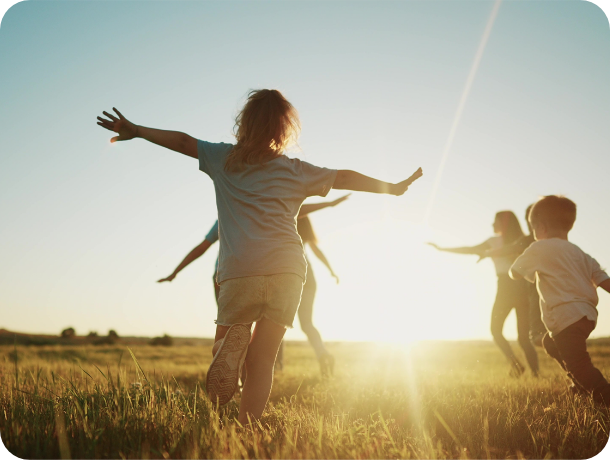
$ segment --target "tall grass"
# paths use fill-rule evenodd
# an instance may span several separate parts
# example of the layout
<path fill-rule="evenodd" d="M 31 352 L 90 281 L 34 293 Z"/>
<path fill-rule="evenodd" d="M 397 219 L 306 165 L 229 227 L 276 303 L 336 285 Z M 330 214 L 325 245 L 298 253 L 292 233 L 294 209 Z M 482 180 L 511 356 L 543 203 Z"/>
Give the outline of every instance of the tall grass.
<path fill-rule="evenodd" d="M 124 347 L 0 347 L 0 433 L 7 448 L 20 458 L 504 458 L 590 458 L 602 450 L 608 439 L 609 420 L 608 411 L 595 405 L 590 399 L 565 395 L 566 381 L 552 361 L 542 356 L 542 378 L 510 378 L 501 354 L 490 344 L 461 343 L 457 344 L 422 344 L 409 349 L 369 344 L 337 344 L 330 347 L 338 362 L 334 378 L 321 380 L 312 350 L 301 344 L 287 345 L 285 370 L 277 374 L 269 405 L 261 421 L 253 427 L 241 427 L 236 421 L 238 399 L 218 410 L 204 396 L 205 371 L 210 361 L 210 347 L 138 347 L 130 351 Z M 610 362 L 608 345 L 592 346 L 594 361 L 603 370 Z"/>

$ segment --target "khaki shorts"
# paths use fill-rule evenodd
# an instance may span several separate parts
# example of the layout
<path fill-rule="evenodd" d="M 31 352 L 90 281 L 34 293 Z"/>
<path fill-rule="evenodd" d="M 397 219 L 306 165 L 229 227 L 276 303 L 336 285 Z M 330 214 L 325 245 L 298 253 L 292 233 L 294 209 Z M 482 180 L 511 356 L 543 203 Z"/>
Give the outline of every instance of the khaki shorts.
<path fill-rule="evenodd" d="M 258 321 L 264 317 L 269 319 L 278 324 L 288 328 L 292 328 L 293 321 L 300 303 L 303 286 L 303 280 L 299 275 L 288 273 L 279 274 L 236 278 L 227 280 L 220 283 L 220 291 L 218 301 L 218 315 L 216 325 L 229 326 L 236 324 L 248 324 Z"/>

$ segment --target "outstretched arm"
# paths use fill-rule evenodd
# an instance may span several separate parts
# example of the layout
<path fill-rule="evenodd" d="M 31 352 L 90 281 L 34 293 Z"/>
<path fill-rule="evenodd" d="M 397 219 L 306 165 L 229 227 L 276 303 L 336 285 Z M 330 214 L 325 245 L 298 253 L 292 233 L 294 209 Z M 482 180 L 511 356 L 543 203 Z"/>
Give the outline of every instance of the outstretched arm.
<path fill-rule="evenodd" d="M 320 261 L 322 261 L 327 268 L 329 269 L 330 273 L 335 279 L 337 283 L 339 283 L 339 279 L 338 277 L 334 272 L 330 265 L 330 264 L 323 253 L 315 243 L 309 241 L 309 245 L 314 253 Z"/>
<path fill-rule="evenodd" d="M 118 133 L 118 136 L 112 137 L 111 142 L 131 140 L 138 137 L 161 146 L 178 152 L 194 158 L 198 158 L 197 143 L 196 139 L 184 133 L 175 131 L 169 131 L 145 127 L 134 124 L 128 120 L 115 108 L 112 109 L 118 114 L 118 118 L 104 110 L 103 114 L 108 118 L 97 117 L 98 120 L 97 124 L 111 131 Z"/>
<path fill-rule="evenodd" d="M 513 256 L 517 256 L 521 254 L 530 245 L 532 241 L 521 238 L 511 244 L 503 246 L 499 248 L 493 249 L 488 249 L 482 254 L 477 262 L 479 262 L 487 257 L 496 257 Z"/>
<path fill-rule="evenodd" d="M 610 279 L 606 279 L 606 280 L 600 283 L 599 286 L 605 290 L 610 293 Z"/>
<path fill-rule="evenodd" d="M 192 262 L 202 256 L 212 244 L 205 238 L 204 241 L 193 249 L 189 253 L 176 268 L 173 273 L 169 276 L 165 278 L 158 280 L 159 283 L 167 281 L 171 282 L 175 278 L 178 273 Z"/>
<path fill-rule="evenodd" d="M 317 203 L 313 204 L 303 204 L 301 207 L 297 218 L 301 218 L 304 217 L 310 213 L 329 207 L 333 207 L 348 199 L 351 194 L 348 194 L 335 200 L 330 202 Z"/>
<path fill-rule="evenodd" d="M 376 193 L 384 193 L 399 196 L 405 193 L 411 183 L 423 175 L 422 169 L 420 167 L 412 176 L 401 182 L 394 184 L 378 180 L 350 170 L 339 170 L 334 183 L 333 188 L 338 189 Z"/>
<path fill-rule="evenodd" d="M 462 254 L 473 255 L 477 255 L 482 256 L 489 247 L 488 243 L 485 242 L 479 245 L 470 247 L 445 248 L 440 247 L 434 243 L 426 243 L 440 251 Z"/>

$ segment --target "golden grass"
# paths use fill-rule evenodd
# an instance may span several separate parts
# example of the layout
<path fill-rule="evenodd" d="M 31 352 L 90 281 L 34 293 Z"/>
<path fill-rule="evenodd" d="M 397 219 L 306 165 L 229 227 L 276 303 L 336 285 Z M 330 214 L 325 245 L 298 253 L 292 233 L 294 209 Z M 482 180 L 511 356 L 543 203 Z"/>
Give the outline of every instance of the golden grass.
<path fill-rule="evenodd" d="M 334 377 L 321 380 L 313 352 L 306 344 L 290 343 L 286 346 L 284 371 L 277 373 L 269 405 L 258 426 L 245 428 L 234 422 L 239 402 L 235 401 L 217 411 L 204 396 L 205 371 L 211 360 L 210 347 L 185 346 L 167 347 L 138 346 L 132 349 L 137 365 L 126 346 L 84 346 L 0 347 L 0 433 L 7 448 L 20 458 L 471 458 L 590 458 L 602 450 L 608 440 L 609 418 L 607 409 L 598 407 L 588 398 L 567 396 L 565 379 L 556 365 L 541 352 L 542 378 L 509 378 L 505 361 L 492 343 L 431 343 L 415 345 L 412 349 L 376 344 L 334 344 L 329 347 L 338 360 Z M 591 346 L 593 360 L 603 371 L 610 367 L 610 345 L 600 340 Z"/>

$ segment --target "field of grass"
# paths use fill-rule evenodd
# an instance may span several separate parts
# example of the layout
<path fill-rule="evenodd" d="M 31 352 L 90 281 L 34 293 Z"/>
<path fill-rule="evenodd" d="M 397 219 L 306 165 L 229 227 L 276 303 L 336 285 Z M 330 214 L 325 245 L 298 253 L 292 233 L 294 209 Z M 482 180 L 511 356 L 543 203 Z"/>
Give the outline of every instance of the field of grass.
<path fill-rule="evenodd" d="M 566 396 L 566 382 L 558 367 L 541 352 L 542 377 L 537 380 L 526 375 L 518 379 L 509 377 L 507 364 L 492 343 L 423 343 L 408 348 L 385 345 L 341 343 L 329 346 L 337 359 L 335 376 L 321 380 L 313 352 L 306 344 L 290 343 L 286 346 L 284 371 L 277 372 L 270 403 L 258 427 L 240 427 L 234 420 L 238 406 L 236 400 L 217 411 L 206 398 L 204 391 L 205 373 L 211 360 L 210 346 L 132 347 L 134 359 L 126 346 L 0 346 L 0 434 L 7 449 L 22 458 L 455 458 L 591 458 L 603 449 L 608 439 L 610 426 L 609 410 L 596 406 L 589 398 Z M 610 341 L 600 340 L 590 343 L 594 362 L 606 375 L 610 375 Z"/>

